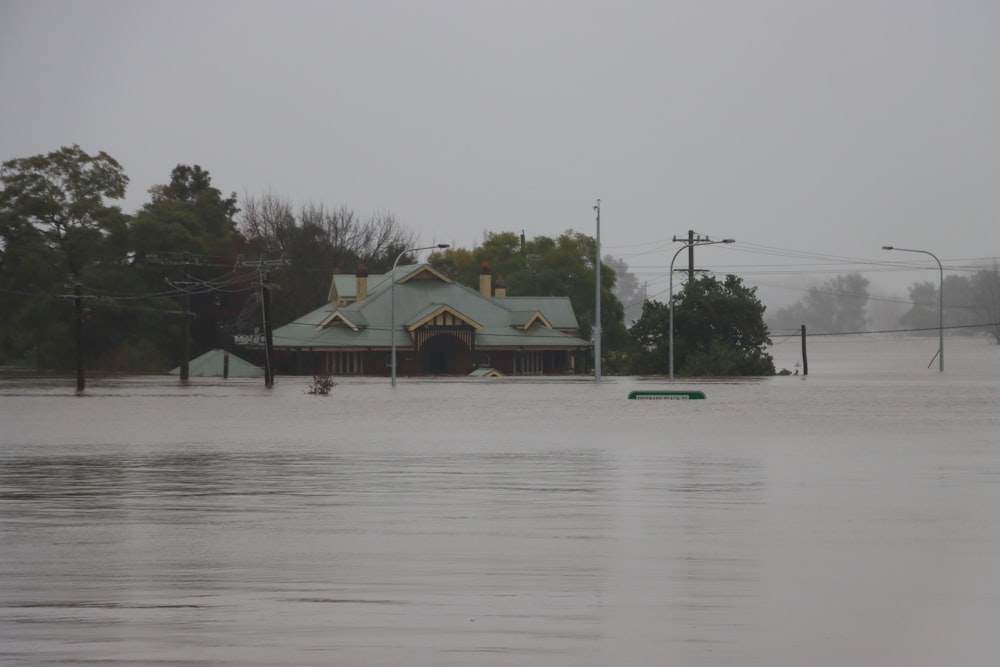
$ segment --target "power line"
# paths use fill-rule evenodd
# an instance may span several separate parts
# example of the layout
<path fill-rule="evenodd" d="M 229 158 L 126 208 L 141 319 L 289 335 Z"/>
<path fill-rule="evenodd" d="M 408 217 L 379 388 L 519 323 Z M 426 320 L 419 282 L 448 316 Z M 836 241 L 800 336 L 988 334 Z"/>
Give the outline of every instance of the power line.
<path fill-rule="evenodd" d="M 258 261 L 254 262 L 243 261 L 237 262 L 237 266 L 255 267 L 258 272 L 262 318 L 262 323 L 265 336 L 265 387 L 272 387 L 274 382 L 273 369 L 273 340 L 270 307 L 271 303 L 270 292 L 274 286 L 270 284 L 268 275 L 269 271 L 287 267 L 288 261 L 283 257 L 277 260 L 265 260 L 261 257 Z"/>

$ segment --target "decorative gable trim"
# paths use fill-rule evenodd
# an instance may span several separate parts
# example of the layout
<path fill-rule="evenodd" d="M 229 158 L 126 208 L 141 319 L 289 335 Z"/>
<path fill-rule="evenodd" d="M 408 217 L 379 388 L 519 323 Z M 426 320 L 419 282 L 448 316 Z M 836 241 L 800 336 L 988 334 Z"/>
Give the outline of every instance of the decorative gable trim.
<path fill-rule="evenodd" d="M 539 324 L 549 329 L 553 329 L 553 326 L 549 320 L 539 311 L 535 311 L 524 323 L 512 325 L 517 329 L 526 331 L 535 324 Z"/>
<path fill-rule="evenodd" d="M 342 312 L 338 310 L 332 313 L 321 321 L 317 326 L 317 329 L 325 329 L 335 325 L 339 322 L 357 332 L 364 326 L 365 322 L 355 322 Z"/>
<path fill-rule="evenodd" d="M 406 331 L 412 332 L 424 326 L 445 327 L 467 326 L 480 331 L 484 326 L 448 305 L 442 305 L 422 317 L 409 324 L 405 325 Z"/>
<path fill-rule="evenodd" d="M 417 269 L 411 272 L 398 280 L 396 284 L 402 284 L 412 280 L 438 280 L 445 283 L 450 283 L 454 282 L 428 265 L 424 264 Z"/>

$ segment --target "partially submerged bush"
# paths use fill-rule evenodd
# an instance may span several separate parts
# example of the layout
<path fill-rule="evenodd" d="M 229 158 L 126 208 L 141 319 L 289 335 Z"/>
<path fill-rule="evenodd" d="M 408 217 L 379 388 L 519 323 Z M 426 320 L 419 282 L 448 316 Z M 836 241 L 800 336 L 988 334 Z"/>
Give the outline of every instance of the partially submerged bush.
<path fill-rule="evenodd" d="M 331 375 L 329 374 L 319 374 L 313 376 L 313 382 L 307 393 L 313 395 L 328 395 L 335 384 Z"/>

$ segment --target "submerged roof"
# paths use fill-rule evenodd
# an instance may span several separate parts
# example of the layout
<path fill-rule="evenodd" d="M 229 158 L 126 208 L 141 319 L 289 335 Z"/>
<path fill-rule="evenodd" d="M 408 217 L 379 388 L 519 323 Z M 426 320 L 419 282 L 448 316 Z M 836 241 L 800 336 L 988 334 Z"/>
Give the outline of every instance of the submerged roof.
<path fill-rule="evenodd" d="M 578 324 L 568 297 L 487 297 L 474 290 L 450 280 L 425 264 L 397 267 L 395 284 L 385 276 L 370 276 L 367 297 L 343 307 L 328 303 L 273 332 L 274 347 L 359 349 L 391 347 L 393 334 L 397 346 L 412 345 L 407 329 L 412 330 L 433 319 L 442 317 L 455 324 L 474 328 L 476 347 L 568 348 L 589 347 L 590 343 L 571 334 L 577 332 Z"/>
<path fill-rule="evenodd" d="M 225 350 L 215 349 L 189 361 L 189 376 L 202 377 L 223 377 L 225 370 Z M 264 370 L 229 352 L 228 367 L 228 377 L 263 377 Z M 168 372 L 172 375 L 180 375 L 180 366 Z"/>

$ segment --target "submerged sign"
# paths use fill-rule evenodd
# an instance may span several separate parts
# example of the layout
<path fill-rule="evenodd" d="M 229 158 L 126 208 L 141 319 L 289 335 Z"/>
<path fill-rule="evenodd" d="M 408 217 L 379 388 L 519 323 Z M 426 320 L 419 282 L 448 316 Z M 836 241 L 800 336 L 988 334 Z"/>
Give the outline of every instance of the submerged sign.
<path fill-rule="evenodd" d="M 704 392 L 696 390 L 651 390 L 649 391 L 632 391 L 628 396 L 629 399 L 649 400 L 675 400 L 706 399 Z"/>

